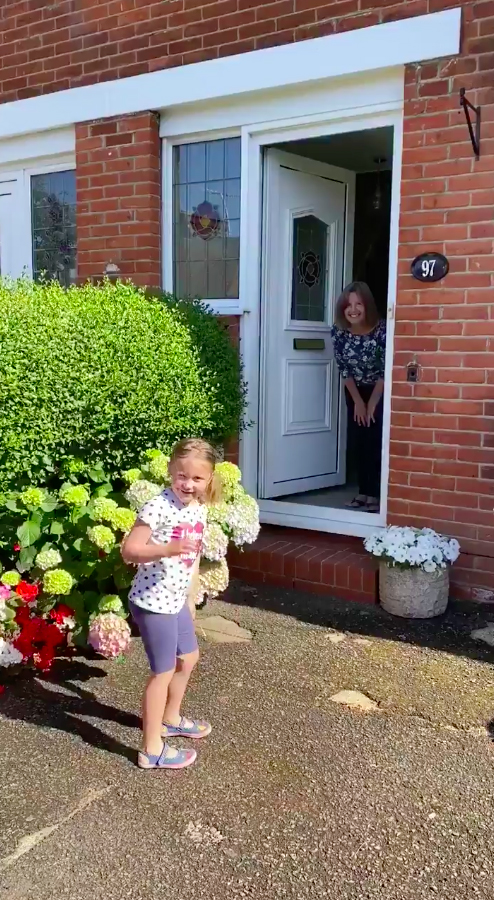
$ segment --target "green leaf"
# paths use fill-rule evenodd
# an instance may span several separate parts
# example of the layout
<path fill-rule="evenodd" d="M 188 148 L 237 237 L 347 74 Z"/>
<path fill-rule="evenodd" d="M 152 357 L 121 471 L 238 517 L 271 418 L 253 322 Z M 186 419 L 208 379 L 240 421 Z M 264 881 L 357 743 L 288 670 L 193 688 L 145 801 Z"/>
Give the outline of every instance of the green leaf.
<path fill-rule="evenodd" d="M 60 536 L 65 532 L 64 524 L 59 521 L 55 520 L 51 523 L 50 530 L 50 534 Z"/>
<path fill-rule="evenodd" d="M 45 552 L 46 550 L 50 550 L 54 548 L 54 544 L 51 542 L 46 542 L 40 547 L 40 552 Z"/>
<path fill-rule="evenodd" d="M 80 626 L 74 630 L 71 637 L 72 643 L 77 647 L 83 648 L 87 646 L 87 629 Z"/>
<path fill-rule="evenodd" d="M 102 463 L 90 469 L 88 473 L 90 479 L 96 483 L 100 483 L 106 481 L 107 477 L 103 469 Z"/>
<path fill-rule="evenodd" d="M 12 500 L 7 500 L 4 505 L 7 509 L 11 511 L 18 512 L 19 508 L 16 501 L 11 499 Z"/>
<path fill-rule="evenodd" d="M 116 565 L 113 574 L 116 587 L 120 590 L 128 589 L 132 583 L 134 575 L 132 568 L 127 566 L 123 562 Z"/>
<path fill-rule="evenodd" d="M 51 512 L 57 508 L 58 504 L 58 500 L 53 497 L 48 497 L 41 505 L 41 509 L 45 512 Z"/>
<path fill-rule="evenodd" d="M 73 542 L 72 546 L 77 552 L 81 552 L 82 547 L 84 538 L 78 538 Z"/>
<path fill-rule="evenodd" d="M 17 565 L 18 570 L 22 573 L 28 571 L 32 568 L 37 552 L 35 546 L 30 546 L 32 547 L 27 547 L 20 552 L 19 559 Z"/>
<path fill-rule="evenodd" d="M 71 523 L 75 524 L 82 518 L 87 514 L 87 507 L 74 507 L 71 512 L 70 517 Z"/>
<path fill-rule="evenodd" d="M 111 494 L 113 489 L 111 483 L 107 482 L 96 488 L 93 494 L 93 498 L 105 497 Z"/>
<path fill-rule="evenodd" d="M 41 532 L 39 524 L 30 520 L 29 520 L 19 527 L 16 532 L 22 547 L 25 548 L 33 544 L 39 537 Z"/>

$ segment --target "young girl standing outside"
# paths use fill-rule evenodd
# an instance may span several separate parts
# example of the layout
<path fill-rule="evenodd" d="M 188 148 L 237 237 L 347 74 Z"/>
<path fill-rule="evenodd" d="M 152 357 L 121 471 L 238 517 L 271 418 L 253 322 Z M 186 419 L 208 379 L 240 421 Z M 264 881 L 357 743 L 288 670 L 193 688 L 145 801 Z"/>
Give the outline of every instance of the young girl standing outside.
<path fill-rule="evenodd" d="M 350 427 L 356 449 L 359 493 L 347 506 L 369 512 L 378 512 L 380 503 L 384 375 L 385 366 L 386 322 L 381 320 L 372 294 L 368 286 L 362 282 L 354 282 L 345 288 L 336 305 L 335 325 L 331 328 L 336 362 L 344 384 Z"/>
<path fill-rule="evenodd" d="M 177 443 L 172 452 L 169 467 L 172 486 L 144 505 L 134 526 L 121 549 L 124 562 L 139 565 L 129 595 L 129 605 L 132 616 L 139 629 L 151 670 L 143 697 L 143 747 L 138 756 L 138 766 L 147 769 L 181 769 L 193 764 L 197 755 L 194 749 L 175 749 L 166 743 L 167 737 L 205 738 L 211 731 L 210 723 L 186 719 L 181 716 L 181 705 L 190 676 L 199 658 L 199 653 L 192 615 L 187 599 L 191 580 L 198 564 L 207 512 L 207 504 L 218 502 L 220 493 L 214 473 L 215 455 L 213 448 L 206 441 L 190 439 Z"/>

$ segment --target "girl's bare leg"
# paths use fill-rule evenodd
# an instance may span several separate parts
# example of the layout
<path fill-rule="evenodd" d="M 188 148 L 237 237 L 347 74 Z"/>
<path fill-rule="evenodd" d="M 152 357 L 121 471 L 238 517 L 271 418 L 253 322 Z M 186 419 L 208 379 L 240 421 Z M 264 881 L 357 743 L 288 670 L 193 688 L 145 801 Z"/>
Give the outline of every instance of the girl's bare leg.
<path fill-rule="evenodd" d="M 199 659 L 199 649 L 192 653 L 185 655 L 177 660 L 177 666 L 169 684 L 167 700 L 164 715 L 163 721 L 170 725 L 179 726 L 181 719 L 181 707 L 183 699 L 191 674 Z"/>
<path fill-rule="evenodd" d="M 164 712 L 170 687 L 175 671 L 171 670 L 167 672 L 150 676 L 145 689 L 142 708 L 143 730 L 143 746 L 146 753 L 157 756 L 162 752 L 163 742 L 161 733 Z"/>

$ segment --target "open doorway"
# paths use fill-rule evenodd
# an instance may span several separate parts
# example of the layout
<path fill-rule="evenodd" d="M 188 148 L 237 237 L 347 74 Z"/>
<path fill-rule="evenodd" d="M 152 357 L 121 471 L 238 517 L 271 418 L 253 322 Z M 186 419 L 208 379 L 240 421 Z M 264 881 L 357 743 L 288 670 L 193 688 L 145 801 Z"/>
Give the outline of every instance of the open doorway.
<path fill-rule="evenodd" d="M 391 126 L 283 143 L 266 147 L 264 159 L 264 216 L 262 316 L 262 403 L 264 410 L 264 426 L 259 456 L 259 494 L 261 499 L 323 509 L 345 510 L 358 493 L 358 450 L 354 441 L 355 429 L 349 427 L 343 387 L 338 373 L 330 331 L 334 320 L 335 304 L 344 286 L 354 280 L 365 282 L 373 294 L 380 317 L 386 320 L 390 237 L 393 130 Z"/>

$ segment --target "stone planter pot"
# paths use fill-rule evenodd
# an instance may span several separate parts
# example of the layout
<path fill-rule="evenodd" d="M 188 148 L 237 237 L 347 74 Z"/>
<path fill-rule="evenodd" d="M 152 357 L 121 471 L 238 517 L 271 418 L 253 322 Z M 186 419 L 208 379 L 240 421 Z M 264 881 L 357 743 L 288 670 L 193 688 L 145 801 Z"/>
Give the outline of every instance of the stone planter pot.
<path fill-rule="evenodd" d="M 422 619 L 435 617 L 444 613 L 448 605 L 449 587 L 449 568 L 441 569 L 433 573 L 427 573 L 418 568 L 402 569 L 395 567 L 390 567 L 382 560 L 379 565 L 379 594 L 382 607 L 388 612 L 396 616 L 405 618 Z"/>

